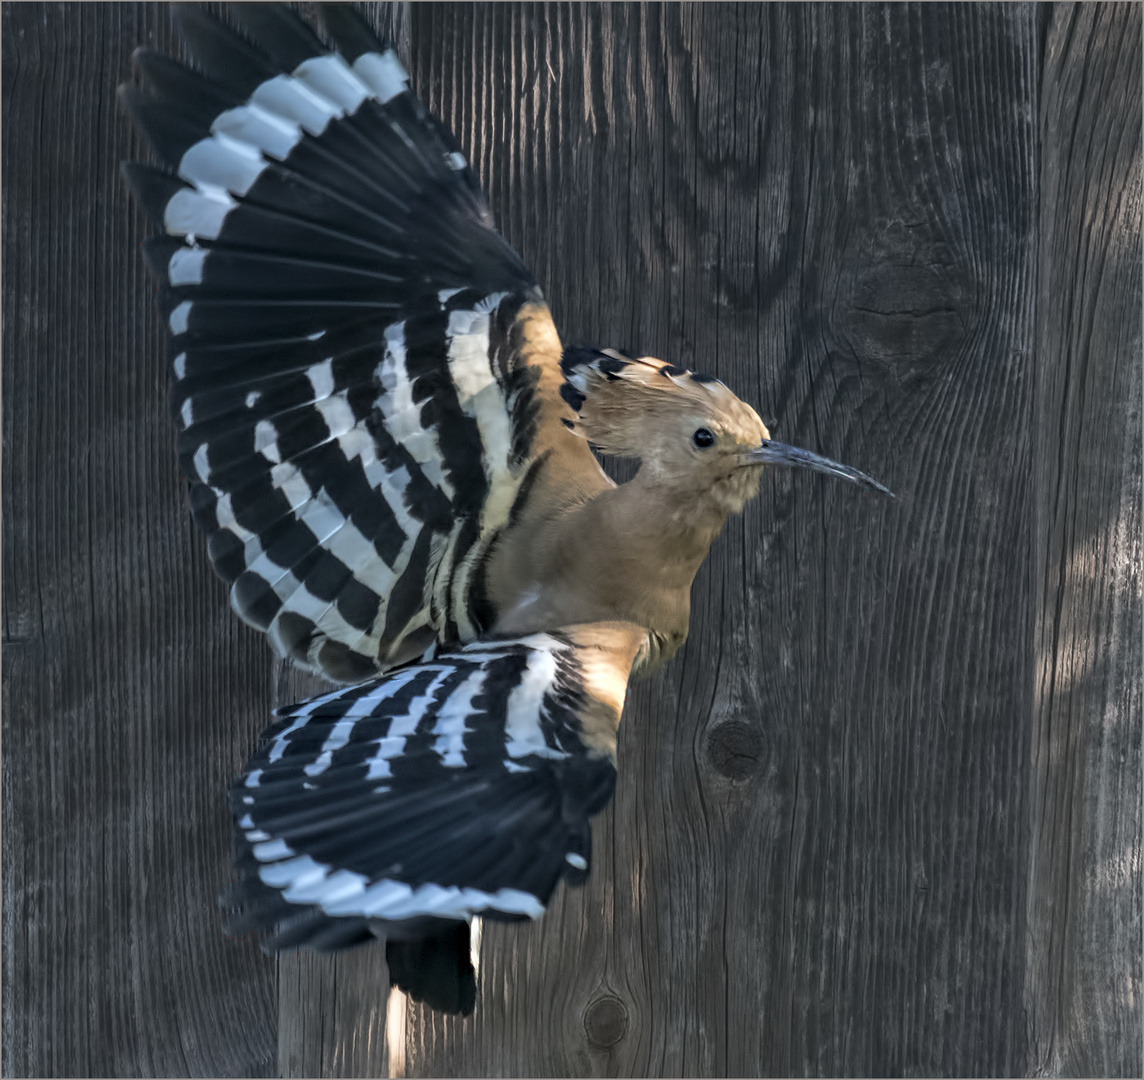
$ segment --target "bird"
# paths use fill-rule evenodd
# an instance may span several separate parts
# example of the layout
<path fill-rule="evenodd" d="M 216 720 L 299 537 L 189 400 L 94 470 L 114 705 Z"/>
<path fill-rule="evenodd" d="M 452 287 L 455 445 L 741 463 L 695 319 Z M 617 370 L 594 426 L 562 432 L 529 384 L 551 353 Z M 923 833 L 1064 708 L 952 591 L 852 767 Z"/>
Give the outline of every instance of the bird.
<path fill-rule="evenodd" d="M 889 489 L 857 470 L 774 440 L 757 413 L 714 376 L 624 349 L 563 344 L 537 280 L 495 226 L 479 181 L 456 138 L 419 100 L 395 51 L 352 5 L 319 5 L 319 25 L 284 5 L 234 4 L 225 20 L 189 4 L 172 11 L 185 59 L 141 47 L 118 97 L 157 160 L 123 164 L 124 177 L 158 231 L 142 247 L 160 281 L 180 467 L 188 478 L 190 506 L 234 611 L 284 658 L 335 683 L 331 691 L 280 710 L 228 793 L 235 834 L 235 881 L 219 897 L 230 934 L 257 934 L 267 949 L 340 950 L 383 939 L 391 983 L 441 1012 L 471 1014 L 477 998 L 469 929 L 473 919 L 538 919 L 559 883 L 582 885 L 591 870 L 591 819 L 607 805 L 616 784 L 616 739 L 628 684 L 667 663 L 687 639 L 691 585 L 722 525 L 755 495 L 768 468 L 811 469 L 889 496 Z M 617 485 L 601 468 L 599 453 L 638 462 L 634 478 Z"/>

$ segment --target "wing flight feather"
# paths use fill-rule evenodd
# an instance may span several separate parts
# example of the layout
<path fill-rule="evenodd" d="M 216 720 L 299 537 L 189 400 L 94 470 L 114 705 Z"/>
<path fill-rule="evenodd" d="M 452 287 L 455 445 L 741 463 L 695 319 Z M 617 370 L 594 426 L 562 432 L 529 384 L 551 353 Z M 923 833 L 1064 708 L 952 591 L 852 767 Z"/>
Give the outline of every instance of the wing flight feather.
<path fill-rule="evenodd" d="M 560 344 L 534 278 L 492 224 L 479 184 L 454 138 L 415 97 L 396 55 L 352 12 L 332 4 L 324 15 L 329 47 L 294 12 L 258 4 L 237 6 L 234 30 L 200 9 L 180 6 L 175 17 L 197 67 L 192 68 L 144 49 L 135 58 L 142 85 L 121 88 L 122 100 L 159 159 L 159 166 L 126 165 L 125 174 L 162 233 L 146 243 L 146 254 L 164 280 L 180 463 L 191 480 L 191 506 L 239 616 L 269 636 L 276 651 L 341 682 L 363 680 L 420 654 L 430 644 L 470 641 L 496 621 L 482 590 L 482 563 L 511 516 L 531 467 L 555 445 L 576 471 L 595 469 L 589 452 L 560 424 L 574 415 L 560 396 Z"/>

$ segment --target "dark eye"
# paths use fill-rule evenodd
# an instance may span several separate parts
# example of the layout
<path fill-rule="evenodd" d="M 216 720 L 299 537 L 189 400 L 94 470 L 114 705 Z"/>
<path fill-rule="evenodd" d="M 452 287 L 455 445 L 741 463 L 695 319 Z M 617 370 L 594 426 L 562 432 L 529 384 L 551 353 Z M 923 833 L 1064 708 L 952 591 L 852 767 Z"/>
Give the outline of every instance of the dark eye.
<path fill-rule="evenodd" d="M 715 441 L 715 436 L 708 428 L 700 428 L 693 433 L 692 440 L 695 446 L 701 449 L 707 448 L 713 445 Z"/>

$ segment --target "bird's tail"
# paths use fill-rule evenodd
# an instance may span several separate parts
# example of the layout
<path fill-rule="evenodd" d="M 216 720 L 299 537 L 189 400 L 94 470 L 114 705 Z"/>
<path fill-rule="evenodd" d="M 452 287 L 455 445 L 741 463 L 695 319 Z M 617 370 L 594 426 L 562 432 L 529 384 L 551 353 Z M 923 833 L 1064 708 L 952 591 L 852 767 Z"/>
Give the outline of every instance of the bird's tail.
<path fill-rule="evenodd" d="M 413 998 L 443 1012 L 468 1015 L 474 1011 L 476 991 L 476 974 L 472 963 L 469 926 L 462 923 L 452 923 L 435 932 L 405 940 L 386 940 L 386 953 L 390 982 Z"/>

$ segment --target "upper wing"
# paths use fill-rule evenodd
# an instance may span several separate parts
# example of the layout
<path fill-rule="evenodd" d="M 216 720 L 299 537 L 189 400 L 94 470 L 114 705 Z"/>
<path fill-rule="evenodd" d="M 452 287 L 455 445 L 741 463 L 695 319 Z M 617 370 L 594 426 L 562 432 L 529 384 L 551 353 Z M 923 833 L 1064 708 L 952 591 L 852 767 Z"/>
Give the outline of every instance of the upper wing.
<path fill-rule="evenodd" d="M 224 900 L 233 909 L 232 928 L 271 932 L 273 947 L 303 944 L 335 950 L 368 937 L 373 924 L 399 936 L 427 932 L 426 920 L 466 920 L 475 914 L 503 918 L 538 917 L 559 880 L 584 881 L 590 861 L 589 817 L 603 809 L 613 790 L 616 733 L 632 663 L 645 641 L 646 630 L 624 623 L 597 623 L 521 638 L 482 641 L 376 680 L 285 709 L 231 790 L 239 835 L 241 880 Z"/>
<path fill-rule="evenodd" d="M 238 614 L 269 635 L 277 651 L 344 682 L 358 680 L 417 655 L 432 641 L 470 640 L 493 623 L 479 573 L 485 556 L 507 522 L 531 468 L 554 448 L 575 474 L 592 477 L 591 455 L 559 422 L 573 415 L 560 396 L 560 343 L 533 277 L 493 226 L 476 178 L 454 140 L 411 93 L 402 66 L 352 11 L 324 4 L 324 24 L 338 51 L 331 52 L 294 13 L 256 3 L 235 7 L 236 33 L 196 7 L 176 12 L 198 72 L 146 49 L 135 60 L 147 89 L 124 86 L 120 96 L 164 166 L 124 166 L 134 190 L 164 231 L 145 247 L 165 281 L 181 465 L 192 480 L 191 505 Z"/>

